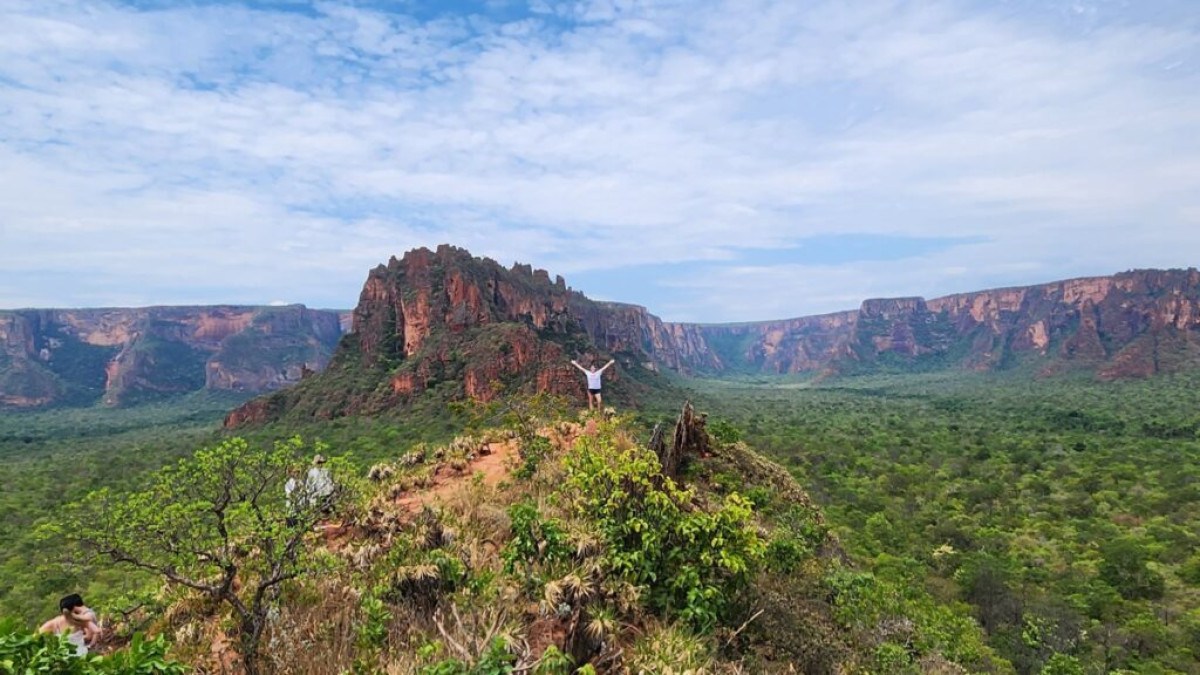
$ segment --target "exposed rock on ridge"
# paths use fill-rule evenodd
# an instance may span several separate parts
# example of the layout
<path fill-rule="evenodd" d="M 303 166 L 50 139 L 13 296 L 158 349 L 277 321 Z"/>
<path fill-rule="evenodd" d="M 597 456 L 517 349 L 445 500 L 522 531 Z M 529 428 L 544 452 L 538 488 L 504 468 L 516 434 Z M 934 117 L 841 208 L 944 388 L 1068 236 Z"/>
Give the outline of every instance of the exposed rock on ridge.
<path fill-rule="evenodd" d="M 476 258 L 461 249 L 443 244 L 435 251 L 417 248 L 370 271 L 353 314 L 352 329 L 326 372 L 288 391 L 251 402 L 230 414 L 225 424 L 232 426 L 269 420 L 288 413 L 323 418 L 351 414 L 372 414 L 407 404 L 431 389 L 441 398 L 489 401 L 500 391 L 546 392 L 575 397 L 582 396 L 582 378 L 569 361 L 617 358 L 618 364 L 605 373 L 605 395 L 626 403 L 658 383 L 658 363 L 682 369 L 686 366 L 675 352 L 676 341 L 658 318 L 639 306 L 595 302 L 568 288 L 561 276 L 552 280 L 548 272 L 518 263 L 508 269 L 487 258 Z"/>

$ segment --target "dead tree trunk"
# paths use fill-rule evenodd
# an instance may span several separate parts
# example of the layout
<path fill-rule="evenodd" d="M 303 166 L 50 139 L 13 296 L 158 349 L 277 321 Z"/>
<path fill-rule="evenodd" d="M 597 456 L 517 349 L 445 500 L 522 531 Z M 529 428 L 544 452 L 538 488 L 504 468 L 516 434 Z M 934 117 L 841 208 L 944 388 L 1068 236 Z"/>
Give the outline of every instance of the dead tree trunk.
<path fill-rule="evenodd" d="M 701 456 L 709 453 L 710 443 L 705 427 L 706 416 L 695 412 L 689 400 L 684 405 L 675 427 L 673 441 L 669 447 L 660 438 L 656 446 L 652 438 L 651 446 L 659 457 L 664 475 L 675 479 L 688 456 Z"/>

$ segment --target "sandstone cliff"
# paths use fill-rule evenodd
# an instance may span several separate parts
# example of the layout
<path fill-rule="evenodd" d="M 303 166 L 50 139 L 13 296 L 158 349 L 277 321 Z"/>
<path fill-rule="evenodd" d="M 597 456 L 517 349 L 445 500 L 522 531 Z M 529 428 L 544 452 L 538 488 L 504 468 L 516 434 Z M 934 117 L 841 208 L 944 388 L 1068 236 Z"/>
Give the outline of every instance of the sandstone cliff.
<path fill-rule="evenodd" d="M 637 305 L 592 301 L 544 271 L 518 264 L 508 268 L 445 244 L 435 251 L 416 249 L 370 271 L 352 316 L 350 331 L 326 373 L 288 391 L 251 402 L 230 415 L 227 425 L 261 422 L 289 414 L 325 418 L 358 413 L 373 414 L 407 404 L 432 391 L 441 399 L 490 400 L 501 390 L 541 391 L 579 397 L 583 387 L 569 360 L 617 358 L 619 365 L 608 373 L 606 391 L 629 403 L 665 382 L 658 376 L 664 368 L 681 374 L 796 373 L 844 374 L 942 369 L 992 370 L 1031 364 L 1039 374 L 1084 367 L 1104 378 L 1147 375 L 1200 365 L 1195 333 L 1200 327 L 1200 274 L 1196 270 L 1134 271 L 1112 276 L 948 296 L 927 301 L 918 297 L 864 300 L 858 310 L 769 322 L 718 325 L 667 323 Z"/>
<path fill-rule="evenodd" d="M 678 369 L 687 367 L 677 352 L 676 342 L 660 320 L 638 306 L 594 302 L 567 287 L 561 276 L 552 280 L 548 272 L 517 263 L 508 269 L 489 259 L 472 257 L 467 251 L 444 244 L 435 251 L 417 248 L 370 271 L 353 314 L 352 329 L 326 372 L 286 392 L 250 402 L 229 415 L 227 426 L 265 421 L 287 414 L 325 418 L 351 414 L 373 414 L 408 405 L 427 393 L 440 399 L 490 401 L 501 391 L 547 392 L 579 398 L 583 394 L 582 377 L 569 362 L 574 358 L 586 362 L 615 358 L 619 363 L 605 373 L 605 393 L 615 401 L 632 402 L 663 382 L 657 374 L 659 362 Z"/>
<path fill-rule="evenodd" d="M 258 393 L 298 381 L 305 373 L 325 366 L 341 334 L 338 312 L 310 310 L 299 305 L 283 307 L 158 307 L 127 309 L 23 310 L 0 312 L 0 406 L 31 407 L 66 403 L 88 405 L 100 400 L 107 405 L 123 405 L 207 388 Z"/>
<path fill-rule="evenodd" d="M 1200 366 L 1200 273 L 1196 270 L 1136 270 L 1115 275 L 952 295 L 930 300 L 919 298 L 869 299 L 852 311 L 775 321 L 719 325 L 664 322 L 641 306 L 590 300 L 542 270 L 519 264 L 509 268 L 446 245 L 434 251 L 420 248 L 371 271 L 353 313 L 285 308 L 221 307 L 0 311 L 0 406 L 31 407 L 62 403 L 118 405 L 205 388 L 256 393 L 295 383 L 326 365 L 341 334 L 350 331 L 335 363 L 340 385 L 314 384 L 322 393 L 305 402 L 305 391 L 266 403 L 258 400 L 233 416 L 234 422 L 268 419 L 298 407 L 320 417 L 386 409 L 438 387 L 443 398 L 490 399 L 500 387 L 579 395 L 579 377 L 568 360 L 617 357 L 620 365 L 607 375 L 617 394 L 631 400 L 657 385 L 656 374 L 665 368 L 682 374 L 795 373 L 841 374 L 942 369 L 993 370 L 1031 365 L 1038 375 L 1084 368 L 1102 378 L 1146 376 Z"/>
<path fill-rule="evenodd" d="M 1089 368 L 1102 378 L 1149 375 L 1200 365 L 1200 271 L 1190 270 L 1137 270 L 1106 277 L 1076 279 L 1032 286 L 958 294 L 930 300 L 907 298 L 865 300 L 857 311 L 779 321 L 727 325 L 665 324 L 668 333 L 687 337 L 672 347 L 682 358 L 682 368 L 709 372 L 824 373 L 868 372 L 873 370 L 953 368 L 992 370 L 1032 363 L 1043 374 L 1070 368 Z"/>

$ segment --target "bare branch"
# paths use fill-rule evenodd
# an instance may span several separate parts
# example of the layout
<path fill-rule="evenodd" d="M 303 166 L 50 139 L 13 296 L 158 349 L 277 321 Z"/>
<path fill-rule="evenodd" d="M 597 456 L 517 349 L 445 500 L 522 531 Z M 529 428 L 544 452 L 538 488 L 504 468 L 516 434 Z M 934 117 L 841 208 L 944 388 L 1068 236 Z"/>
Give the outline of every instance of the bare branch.
<path fill-rule="evenodd" d="M 755 620 L 764 613 L 765 609 L 760 609 L 755 613 L 733 632 L 725 642 L 725 646 L 728 647 L 732 644 L 733 640 Z"/>

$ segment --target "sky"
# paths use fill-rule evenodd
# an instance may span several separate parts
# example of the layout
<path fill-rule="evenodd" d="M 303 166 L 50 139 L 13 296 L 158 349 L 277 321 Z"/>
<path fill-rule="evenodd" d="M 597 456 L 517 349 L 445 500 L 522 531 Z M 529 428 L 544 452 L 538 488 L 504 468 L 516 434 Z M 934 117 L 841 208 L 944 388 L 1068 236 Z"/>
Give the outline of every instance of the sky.
<path fill-rule="evenodd" d="M 0 0 L 0 308 L 287 303 L 353 308 L 369 269 L 414 247 L 450 243 L 508 264 L 518 261 L 549 270 L 592 298 L 640 303 L 667 320 L 716 322 L 772 319 L 850 309 L 869 297 L 943 294 L 1151 267 L 1190 267 L 1200 262 L 1200 4 L 1193 0 L 630 0 L 336 1 Z"/>

